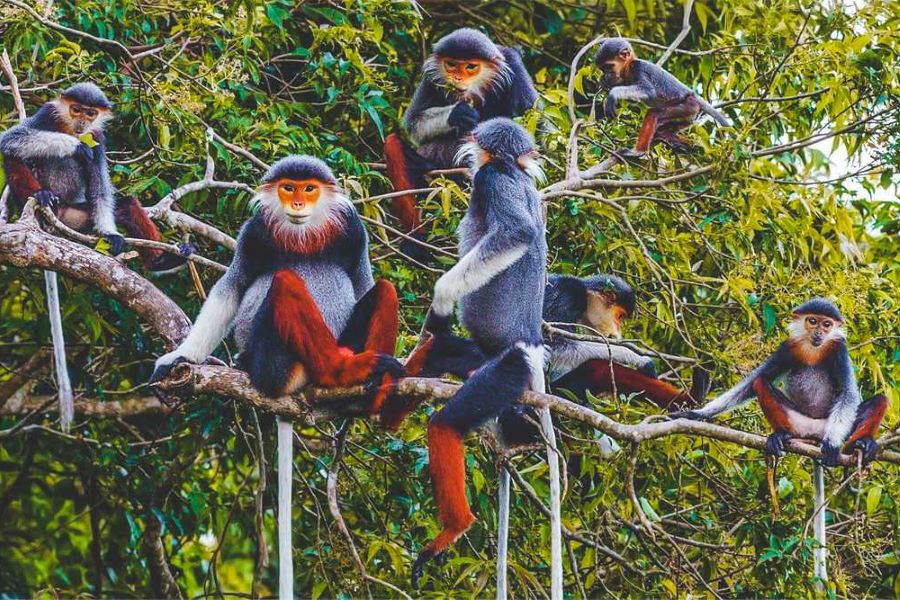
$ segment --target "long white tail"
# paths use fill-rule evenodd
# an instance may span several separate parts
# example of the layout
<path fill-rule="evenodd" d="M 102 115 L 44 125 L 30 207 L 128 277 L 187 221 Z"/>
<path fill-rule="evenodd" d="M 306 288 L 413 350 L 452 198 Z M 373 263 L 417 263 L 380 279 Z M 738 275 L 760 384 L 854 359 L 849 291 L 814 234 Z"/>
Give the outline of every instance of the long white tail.
<path fill-rule="evenodd" d="M 497 592 L 496 596 L 497 600 L 507 600 L 507 566 L 509 515 L 510 493 L 510 474 L 506 468 L 502 467 L 500 473 L 498 500 L 499 507 L 497 543 L 498 550 L 497 559 Z"/>
<path fill-rule="evenodd" d="M 61 429 L 65 432 L 69 431 L 74 418 L 74 398 L 67 367 L 65 347 L 58 289 L 58 281 L 56 271 L 45 271 L 44 276 L 54 355 L 54 361 L 58 390 L 60 421 Z"/>
<path fill-rule="evenodd" d="M 824 468 L 821 463 L 816 462 L 814 468 L 813 475 L 814 497 L 814 534 L 819 546 L 814 551 L 814 576 L 823 582 L 828 580 L 826 564 L 827 549 L 826 528 L 826 512 L 827 508 L 824 485 Z"/>
<path fill-rule="evenodd" d="M 698 96 L 697 99 L 703 112 L 711 116 L 719 125 L 728 126 L 732 125 L 731 121 L 723 114 L 715 108 L 704 99 Z"/>
<path fill-rule="evenodd" d="M 292 504 L 292 476 L 293 430 L 292 421 L 278 417 L 277 425 L 277 434 L 278 438 L 277 453 L 278 495 L 278 510 L 277 514 L 278 526 L 279 570 L 279 600 L 294 600 L 293 589 L 292 536 L 291 528 Z"/>

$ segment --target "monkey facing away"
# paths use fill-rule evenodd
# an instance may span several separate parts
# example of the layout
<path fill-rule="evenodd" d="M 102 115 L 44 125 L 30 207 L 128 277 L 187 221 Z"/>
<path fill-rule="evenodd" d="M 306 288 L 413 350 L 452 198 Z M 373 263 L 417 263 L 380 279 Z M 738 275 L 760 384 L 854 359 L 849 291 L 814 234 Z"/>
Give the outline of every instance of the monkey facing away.
<path fill-rule="evenodd" d="M 630 43 L 623 38 L 609 38 L 602 43 L 595 59 L 603 73 L 601 86 L 609 92 L 603 108 L 603 115 L 608 119 L 615 119 L 621 100 L 640 101 L 648 107 L 634 150 L 623 152 L 625 156 L 640 156 L 647 152 L 654 141 L 659 139 L 677 151 L 689 150 L 690 143 L 679 135 L 679 131 L 690 125 L 701 111 L 713 117 L 719 125 L 727 126 L 731 123 L 725 116 L 666 70 L 650 62 L 637 58 Z"/>
<path fill-rule="evenodd" d="M 435 44 L 433 53 L 424 63 L 421 81 L 404 116 L 404 123 L 415 147 L 411 146 L 397 134 L 387 136 L 384 147 L 388 175 L 396 191 L 429 187 L 424 174 L 433 170 L 454 167 L 456 154 L 466 135 L 479 123 L 493 117 L 517 117 L 535 105 L 538 95 L 516 49 L 495 45 L 485 34 L 473 29 L 461 28 L 443 37 Z M 421 240 L 425 238 L 415 196 L 411 194 L 393 198 L 391 211 L 401 222 L 402 230 Z M 400 249 L 411 257 L 428 258 L 420 245 L 405 239 Z"/>
<path fill-rule="evenodd" d="M 740 405 L 755 395 L 773 432 L 767 440 L 766 453 L 777 456 L 784 453 L 785 443 L 794 437 L 819 439 L 822 443 L 823 463 L 827 466 L 838 466 L 842 448 L 861 450 L 865 464 L 875 457 L 878 447 L 874 439 L 888 406 L 887 398 L 880 394 L 862 403 L 846 343 L 843 317 L 837 307 L 827 300 L 815 297 L 794 309 L 787 339 L 775 352 L 738 384 L 703 407 L 692 411 L 673 413 L 673 418 L 707 419 Z M 779 378 L 784 380 L 783 390 L 774 385 Z"/>
<path fill-rule="evenodd" d="M 466 433 L 497 417 L 528 389 L 543 389 L 543 347 L 541 337 L 541 313 L 547 251 L 539 196 L 531 176 L 536 172 L 533 141 L 524 129 L 505 117 L 486 121 L 472 131 L 472 140 L 463 150 L 473 160 L 474 180 L 468 212 L 459 227 L 460 261 L 438 280 L 425 329 L 438 336 L 448 335 L 455 304 L 460 303 L 461 320 L 487 361 L 432 418 L 428 427 L 429 466 L 442 530 L 421 552 L 412 567 L 412 584 L 416 587 L 426 562 L 439 556 L 475 522 L 465 493 L 465 452 L 462 440 Z"/>
<path fill-rule="evenodd" d="M 133 237 L 156 241 L 163 240 L 160 233 L 135 197 L 115 199 L 115 191 L 110 181 L 105 151 L 104 125 L 113 116 L 111 104 L 102 91 L 92 83 L 86 82 L 72 85 L 55 100 L 47 102 L 33 115 L 0 136 L 0 153 L 13 200 L 21 208 L 29 197 L 33 197 L 43 205 L 53 208 L 60 220 L 73 229 L 83 232 L 91 228 L 109 242 L 111 253 L 118 256 L 125 248 L 125 241 L 115 228 L 119 224 Z M 182 255 L 178 256 L 154 249 L 141 249 L 140 253 L 145 267 L 154 272 L 167 272 L 183 265 L 192 248 L 186 244 L 181 246 Z M 92 148 L 80 138 L 89 133 L 96 144 Z"/>
<path fill-rule="evenodd" d="M 240 365 L 248 372 L 253 386 L 272 397 L 291 393 L 308 383 L 324 387 L 339 387 L 365 383 L 377 391 L 370 411 L 377 413 L 404 370 L 392 356 L 398 332 L 398 302 L 395 289 L 387 280 L 374 283 L 369 259 L 367 234 L 352 203 L 338 191 L 336 179 L 323 161 L 306 156 L 290 156 L 279 161 L 264 175 L 262 188 L 256 199 L 261 210 L 242 226 L 232 264 L 211 291 L 187 338 L 173 351 L 159 358 L 150 382 L 161 380 L 175 364 L 182 361 L 203 362 L 221 341 L 232 324 L 240 352 Z"/>

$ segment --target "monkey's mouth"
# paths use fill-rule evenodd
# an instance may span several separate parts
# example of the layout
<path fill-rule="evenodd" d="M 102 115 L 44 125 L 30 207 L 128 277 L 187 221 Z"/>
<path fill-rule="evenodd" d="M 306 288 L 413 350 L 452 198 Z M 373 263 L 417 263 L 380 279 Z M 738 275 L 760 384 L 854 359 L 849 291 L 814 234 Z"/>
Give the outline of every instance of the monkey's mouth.
<path fill-rule="evenodd" d="M 811 338 L 811 343 L 813 347 L 817 347 L 821 346 L 824 340 L 821 338 L 815 336 Z"/>
<path fill-rule="evenodd" d="M 289 222 L 295 225 L 301 225 L 305 224 L 310 220 L 310 216 L 306 215 L 286 214 L 286 217 Z"/>

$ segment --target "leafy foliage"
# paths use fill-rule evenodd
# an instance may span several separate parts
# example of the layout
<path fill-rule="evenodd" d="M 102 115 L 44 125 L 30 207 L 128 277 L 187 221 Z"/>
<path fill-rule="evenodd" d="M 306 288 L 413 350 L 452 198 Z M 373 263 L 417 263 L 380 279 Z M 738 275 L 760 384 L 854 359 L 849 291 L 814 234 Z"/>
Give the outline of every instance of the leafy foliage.
<path fill-rule="evenodd" d="M 640 292 L 639 313 L 629 328 L 633 336 L 669 353 L 696 357 L 712 369 L 720 391 L 776 346 L 791 307 L 813 295 L 833 296 L 849 320 L 853 361 L 865 396 L 884 391 L 891 401 L 885 428 L 897 430 L 900 381 L 900 248 L 898 74 L 900 4 L 878 0 L 851 4 L 696 0 L 689 34 L 665 66 L 706 97 L 724 101 L 735 128 L 695 125 L 690 134 L 698 152 L 676 158 L 660 147 L 648 162 L 614 167 L 610 180 L 653 180 L 680 169 L 712 166 L 709 172 L 664 186 L 611 187 L 590 195 L 554 196 L 547 205 L 553 271 L 586 275 L 608 270 L 625 276 Z M 0 0 L 0 31 L 30 111 L 67 84 L 90 78 L 107 90 L 119 115 L 109 128 L 114 184 L 150 204 L 180 185 L 202 179 L 208 150 L 221 180 L 256 183 L 261 169 L 217 140 L 207 143 L 206 128 L 269 163 L 289 153 L 310 153 L 329 161 L 370 220 L 375 270 L 400 290 L 404 324 L 400 355 L 415 343 L 436 274 L 402 260 L 383 204 L 366 198 L 391 190 L 378 164 L 384 135 L 398 127 L 431 40 L 461 25 L 481 27 L 499 42 L 520 47 L 544 105 L 521 119 L 539 138 L 551 184 L 564 179 L 571 119 L 567 91 L 571 59 L 594 35 L 616 33 L 662 45 L 636 44 L 639 55 L 654 61 L 681 29 L 682 3 L 669 0 L 459 2 L 333 1 L 86 0 L 37 4 Z M 51 434 L 52 415 L 36 415 L 28 426 L 0 440 L 0 592 L 16 595 L 103 593 L 112 596 L 146 596 L 150 585 L 140 543 L 148 517 L 164 524 L 164 547 L 181 586 L 191 595 L 251 591 L 259 534 L 273 549 L 274 497 L 273 456 L 273 420 L 221 398 L 204 398 L 169 416 L 79 421 L 74 439 Z M 569 466 L 564 525 L 623 557 L 616 561 L 593 545 L 571 540 L 566 588 L 593 596 L 720 595 L 804 596 L 813 593 L 810 460 L 790 456 L 777 467 L 782 515 L 773 521 L 761 453 L 721 442 L 671 436 L 605 459 L 595 430 L 564 421 L 562 446 Z M 339 481 L 340 506 L 369 574 L 406 590 L 411 557 L 438 528 L 428 482 L 424 427 L 429 407 L 393 436 L 366 422 L 353 423 Z M 900 595 L 897 467 L 878 463 L 863 481 L 836 471 L 829 476 L 831 511 L 830 593 L 849 597 Z M 83 284 L 61 280 L 70 368 L 77 393 L 102 400 L 140 397 L 161 342 L 115 302 Z M 329 515 L 325 490 L 335 426 L 300 432 L 307 449 L 296 461 L 295 557 L 299 590 L 313 597 L 357 596 L 366 593 L 346 542 Z M 479 521 L 424 587 L 433 596 L 492 594 L 497 471 L 491 449 L 474 444 L 468 460 L 470 498 Z M 13 372 L 50 340 L 41 273 L 0 266 L 0 368 Z M 640 121 L 640 107 L 630 106 L 614 124 L 595 120 L 598 79 L 589 61 L 582 61 L 573 79 L 582 169 L 631 144 Z M 526 494 L 513 493 L 512 594 L 538 596 L 549 579 L 549 527 Z M 240 190 L 207 190 L 179 199 L 179 208 L 233 235 L 248 214 L 249 194 Z M 441 179 L 425 202 L 439 244 L 449 247 L 466 202 L 466 187 Z M 657 410 L 627 398 L 603 398 L 592 405 L 617 420 L 636 422 Z M 188 274 L 156 282 L 192 316 L 202 302 Z M 635 486 L 643 512 L 667 532 L 650 539 L 642 530 L 622 480 L 636 451 Z M 549 497 L 545 466 L 536 454 L 515 462 L 540 499 Z M 733 427 L 764 432 L 760 411 L 749 408 L 724 419 Z M 274 563 L 261 570 L 260 593 L 272 593 L 278 577 Z M 4 87 L 0 129 L 15 124 L 13 104 Z M 227 264 L 229 250 L 202 244 L 202 254 Z M 30 394 L 52 394 L 52 380 L 46 374 Z M 37 13 L 71 30 L 60 31 L 37 22 Z M 256 494 L 263 497 L 262 529 L 256 523 Z M 6 415 L 3 424 L 12 428 L 22 417 Z M 207 289 L 218 275 L 201 271 Z M 369 583 L 378 596 L 396 593 Z"/>

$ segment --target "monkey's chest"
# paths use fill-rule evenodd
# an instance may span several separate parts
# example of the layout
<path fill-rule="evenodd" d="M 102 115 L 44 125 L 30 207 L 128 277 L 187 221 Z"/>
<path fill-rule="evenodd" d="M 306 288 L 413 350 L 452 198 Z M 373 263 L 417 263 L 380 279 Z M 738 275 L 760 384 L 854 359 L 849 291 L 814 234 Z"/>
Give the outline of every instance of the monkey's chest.
<path fill-rule="evenodd" d="M 792 402 L 795 409 L 812 418 L 819 419 L 827 418 L 834 404 L 835 392 L 831 379 L 821 367 L 807 367 L 793 371 L 785 380 L 785 392 Z"/>

